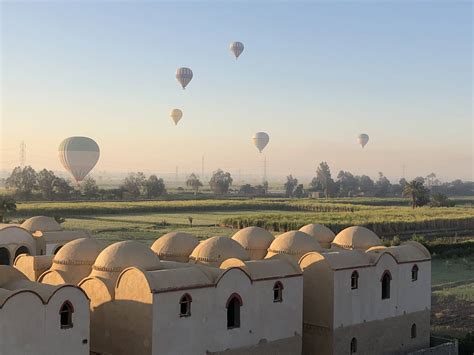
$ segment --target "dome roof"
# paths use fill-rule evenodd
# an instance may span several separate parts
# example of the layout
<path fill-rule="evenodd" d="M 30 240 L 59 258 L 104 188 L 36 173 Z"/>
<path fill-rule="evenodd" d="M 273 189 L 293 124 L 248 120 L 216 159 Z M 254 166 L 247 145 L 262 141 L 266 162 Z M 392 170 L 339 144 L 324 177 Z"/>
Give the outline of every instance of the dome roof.
<path fill-rule="evenodd" d="M 293 256 L 299 259 L 300 257 L 308 252 L 315 251 L 323 251 L 320 245 L 316 239 L 308 234 L 300 231 L 290 231 L 277 236 L 268 249 L 267 258 L 272 256 L 276 254 L 285 254 Z"/>
<path fill-rule="evenodd" d="M 196 237 L 188 233 L 182 232 L 171 232 L 162 236 L 156 240 L 153 244 L 151 248 L 159 257 L 161 259 L 166 260 L 168 256 L 172 258 L 177 257 L 185 257 L 187 258 L 198 245 L 199 241 Z"/>
<path fill-rule="evenodd" d="M 373 232 L 365 227 L 357 226 L 353 226 L 345 229 L 338 233 L 332 243 L 332 245 L 340 247 L 347 249 L 355 249 L 366 250 L 372 247 L 382 245 L 382 243 L 378 236 Z"/>
<path fill-rule="evenodd" d="M 306 225 L 299 229 L 299 231 L 306 233 L 316 238 L 319 243 L 330 243 L 334 240 L 335 236 L 334 232 L 333 232 L 328 228 L 325 226 L 321 224 L 313 223 L 315 224 L 310 224 Z"/>
<path fill-rule="evenodd" d="M 42 216 L 36 216 L 28 219 L 21 224 L 21 227 L 31 232 L 39 231 L 44 232 L 57 231 L 61 231 L 62 229 L 59 223 L 57 223 L 55 219 L 50 217 Z"/>
<path fill-rule="evenodd" d="M 97 271 L 112 272 L 120 272 L 128 267 L 136 267 L 148 270 L 153 270 L 160 269 L 160 261 L 158 257 L 149 247 L 144 244 L 132 241 L 122 241 L 111 245 L 104 249 L 98 256 L 93 266 L 93 270 Z"/>
<path fill-rule="evenodd" d="M 238 231 L 238 232 L 233 235 L 232 239 L 239 243 L 244 249 L 249 250 L 267 250 L 270 245 L 275 239 L 273 235 L 265 229 L 258 227 L 248 227 Z"/>
<path fill-rule="evenodd" d="M 215 266 L 219 266 L 224 260 L 231 258 L 236 258 L 245 261 L 249 260 L 249 256 L 243 247 L 233 239 L 223 236 L 215 236 L 200 243 L 193 251 L 189 258 L 194 262 L 199 262 Z"/>
<path fill-rule="evenodd" d="M 66 243 L 57 253 L 54 257 L 53 262 L 53 270 L 54 268 L 54 264 L 61 265 L 93 265 L 100 252 L 104 249 L 102 245 L 97 241 L 93 239 L 89 238 L 82 238 Z"/>

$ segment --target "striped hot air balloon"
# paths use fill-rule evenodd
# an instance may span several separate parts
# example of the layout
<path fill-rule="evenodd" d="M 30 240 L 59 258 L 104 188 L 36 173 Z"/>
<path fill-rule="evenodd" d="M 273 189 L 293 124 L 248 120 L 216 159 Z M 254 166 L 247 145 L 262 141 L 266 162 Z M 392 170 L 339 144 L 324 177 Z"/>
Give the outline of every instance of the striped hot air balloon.
<path fill-rule="evenodd" d="M 242 53 L 244 49 L 244 47 L 243 43 L 239 42 L 232 42 L 229 48 L 232 53 L 235 57 L 237 60 Z"/>
<path fill-rule="evenodd" d="M 61 142 L 58 152 L 59 154 L 59 158 L 63 166 L 74 178 L 77 183 L 81 182 L 94 167 L 99 160 L 100 152 L 98 145 L 92 138 L 76 136 L 67 138 Z"/>
<path fill-rule="evenodd" d="M 180 68 L 178 68 L 176 72 L 176 78 L 181 85 L 184 90 L 186 87 L 192 79 L 193 77 L 193 73 L 191 69 L 190 68 L 182 67 Z"/>

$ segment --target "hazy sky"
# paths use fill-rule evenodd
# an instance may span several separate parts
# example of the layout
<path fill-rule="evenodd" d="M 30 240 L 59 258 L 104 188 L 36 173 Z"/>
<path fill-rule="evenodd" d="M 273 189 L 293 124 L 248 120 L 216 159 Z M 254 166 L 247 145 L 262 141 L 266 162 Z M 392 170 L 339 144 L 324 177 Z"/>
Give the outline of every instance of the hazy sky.
<path fill-rule="evenodd" d="M 320 161 L 328 161 L 335 176 L 340 169 L 373 176 L 382 170 L 391 180 L 400 178 L 404 164 L 407 178 L 434 172 L 442 179 L 473 179 L 472 74 L 472 2 L 355 1 L 231 3 L 199 2 L 185 3 L 86 1 L 69 3 L 57 2 L 1 2 L 2 66 L 1 169 L 9 169 L 18 164 L 21 140 L 27 144 L 27 163 L 36 168 L 61 169 L 56 150 L 61 140 L 71 135 L 88 135 L 99 143 L 102 155 L 96 169 L 112 171 L 172 172 L 178 165 L 181 172 L 201 171 L 201 156 L 205 156 L 206 172 L 220 167 L 235 172 L 260 174 L 263 158 L 250 141 L 254 131 L 267 131 L 271 140 L 265 151 L 270 175 L 292 174 L 301 178 L 312 175 Z M 173 77 L 178 66 L 193 68 L 194 78 L 184 92 Z M 227 49 L 230 41 L 243 41 L 246 49 L 237 62 Z M 185 114 L 176 128 L 167 114 L 172 107 L 180 107 Z M 371 136 L 365 150 L 356 145 L 356 136 L 363 131 Z"/>

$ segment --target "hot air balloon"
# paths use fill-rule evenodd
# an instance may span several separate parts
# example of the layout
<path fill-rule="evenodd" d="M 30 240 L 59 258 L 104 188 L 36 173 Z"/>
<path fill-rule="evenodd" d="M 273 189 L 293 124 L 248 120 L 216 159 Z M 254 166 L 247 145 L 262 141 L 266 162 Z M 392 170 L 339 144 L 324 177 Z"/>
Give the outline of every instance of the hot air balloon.
<path fill-rule="evenodd" d="M 176 126 L 182 117 L 183 115 L 183 114 L 181 110 L 176 108 L 174 109 L 172 109 L 170 113 L 170 117 L 171 117 L 175 124 Z"/>
<path fill-rule="evenodd" d="M 229 48 L 231 52 L 232 52 L 236 59 L 240 56 L 244 49 L 244 47 L 243 43 L 239 42 L 232 42 Z"/>
<path fill-rule="evenodd" d="M 99 160 L 100 150 L 96 142 L 90 138 L 77 136 L 67 138 L 61 142 L 58 152 L 60 161 L 66 170 L 71 173 L 77 183 L 83 180 L 94 167 Z"/>
<path fill-rule="evenodd" d="M 358 143 L 360 144 L 362 148 L 364 148 L 366 144 L 367 144 L 369 140 L 369 136 L 366 134 L 360 134 L 357 138 Z"/>
<path fill-rule="evenodd" d="M 269 136 L 267 133 L 263 132 L 256 132 L 252 138 L 254 144 L 260 152 L 260 154 L 267 145 L 269 141 Z"/>
<path fill-rule="evenodd" d="M 186 86 L 187 86 L 192 79 L 193 77 L 193 73 L 191 69 L 189 68 L 183 67 L 176 69 L 176 78 L 181 85 L 184 90 Z"/>

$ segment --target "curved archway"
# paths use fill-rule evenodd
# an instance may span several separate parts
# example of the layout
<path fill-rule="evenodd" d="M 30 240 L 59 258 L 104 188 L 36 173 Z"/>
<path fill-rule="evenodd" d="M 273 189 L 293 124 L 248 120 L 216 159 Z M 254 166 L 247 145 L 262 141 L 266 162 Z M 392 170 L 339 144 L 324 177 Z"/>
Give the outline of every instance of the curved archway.
<path fill-rule="evenodd" d="M 179 302 L 180 306 L 180 317 L 189 317 L 191 314 L 191 304 L 192 300 L 191 296 L 187 293 L 181 297 Z"/>
<path fill-rule="evenodd" d="M 357 340 L 356 338 L 352 338 L 350 345 L 350 353 L 353 354 L 357 353 Z"/>
<path fill-rule="evenodd" d="M 0 247 L 0 265 L 10 265 L 10 254 L 9 250 L 5 247 Z"/>
<path fill-rule="evenodd" d="M 239 294 L 233 293 L 229 298 L 227 301 L 226 305 L 227 309 L 227 328 L 230 329 L 235 328 L 239 328 L 240 326 L 240 309 L 243 304 L 242 299 Z"/>
<path fill-rule="evenodd" d="M 392 278 L 390 272 L 387 270 L 385 270 L 382 276 L 381 281 L 382 290 L 381 288 L 382 294 L 382 299 L 389 299 L 390 297 L 390 285 Z"/>
<path fill-rule="evenodd" d="M 276 281 L 273 288 L 273 302 L 282 302 L 283 300 L 283 285 L 280 281 Z"/>
<path fill-rule="evenodd" d="M 28 248 L 28 247 L 21 245 L 23 246 L 18 247 L 16 251 L 15 252 L 15 258 L 22 254 L 26 254 L 29 255 L 31 254 L 29 249 Z"/>
<path fill-rule="evenodd" d="M 64 245 L 61 245 L 57 246 L 53 253 L 53 255 L 56 255 L 58 252 L 63 246 Z"/>
<path fill-rule="evenodd" d="M 70 301 L 65 301 L 62 305 L 59 312 L 60 318 L 60 328 L 63 329 L 72 328 L 73 326 L 72 317 L 73 311 L 74 313 L 74 308 Z"/>
<path fill-rule="evenodd" d="M 358 283 L 359 275 L 357 271 L 353 271 L 351 275 L 351 289 L 358 289 Z"/>

